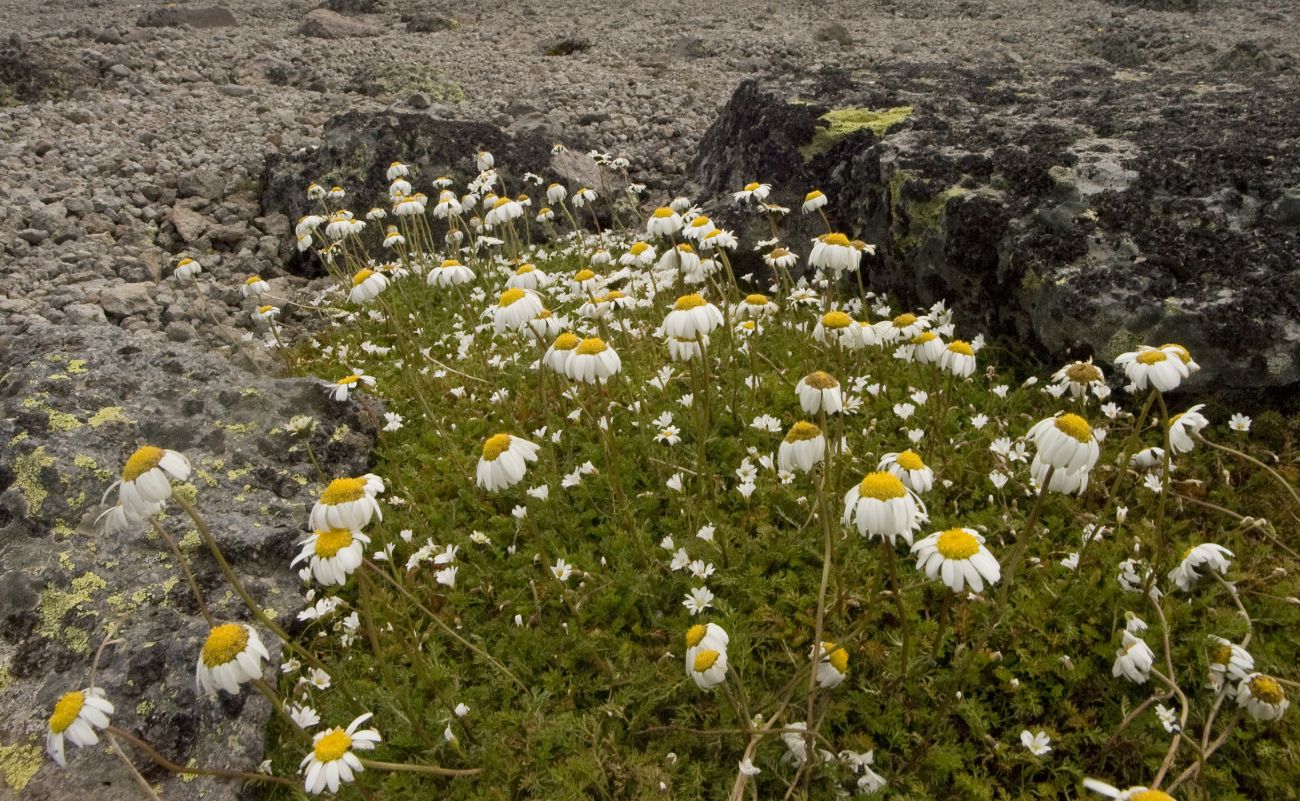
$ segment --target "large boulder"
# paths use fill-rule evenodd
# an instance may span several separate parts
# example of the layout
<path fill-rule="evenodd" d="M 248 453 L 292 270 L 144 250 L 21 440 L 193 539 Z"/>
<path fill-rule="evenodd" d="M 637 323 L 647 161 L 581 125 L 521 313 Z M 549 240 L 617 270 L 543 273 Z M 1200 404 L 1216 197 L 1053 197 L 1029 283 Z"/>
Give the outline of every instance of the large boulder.
<path fill-rule="evenodd" d="M 349 17 L 325 8 L 317 8 L 308 13 L 300 27 L 300 33 L 308 37 L 326 39 L 341 39 L 359 37 L 372 37 L 382 35 L 384 31 L 378 26 L 366 21 Z"/>
<path fill-rule="evenodd" d="M 142 27 L 189 27 L 197 29 L 207 29 L 237 26 L 238 22 L 231 10 L 223 6 L 186 6 L 182 5 L 150 9 L 139 18 L 137 24 Z"/>
<path fill-rule="evenodd" d="M 255 598 L 289 628 L 302 604 L 301 584 L 289 564 L 305 529 L 309 504 L 321 485 L 301 435 L 287 434 L 284 424 L 295 415 L 311 415 L 318 420 L 312 443 L 321 466 L 337 475 L 365 473 L 375 425 L 363 405 L 334 403 L 316 382 L 248 372 L 230 363 L 202 342 L 178 344 L 158 335 L 129 334 L 111 325 L 32 329 L 0 344 L 0 667 L 0 789 L 0 797 L 45 801 L 116 801 L 139 796 L 133 779 L 106 747 L 70 749 L 68 769 L 59 769 L 43 754 L 43 737 L 52 705 L 62 693 L 84 687 L 97 648 L 109 636 L 123 641 L 105 650 L 96 681 L 116 706 L 115 725 L 145 738 L 173 761 L 252 771 L 262 759 L 269 707 L 256 692 L 211 701 L 196 694 L 193 669 L 207 630 L 185 581 L 160 538 L 145 527 L 109 536 L 96 526 L 102 497 L 135 447 L 146 442 L 185 453 L 194 467 L 189 485 L 177 491 L 193 496 L 232 565 Z M 221 620 L 248 620 L 191 525 L 173 503 L 161 520 L 187 552 L 214 615 Z M 180 781 L 137 755 L 135 761 L 163 797 L 180 801 L 232 801 L 241 797 L 239 784 L 210 779 Z M 277 666 L 282 661 L 270 633 L 262 633 Z"/>
<path fill-rule="evenodd" d="M 1300 95 L 1283 83 L 1200 82 L 1174 73 L 1118 83 L 1110 71 L 1083 65 L 1051 78 L 1023 74 L 1013 67 L 956 68 L 903 63 L 882 69 L 868 81 L 834 71 L 741 85 L 703 141 L 691 169 L 698 198 L 724 196 L 755 179 L 775 184 L 774 201 L 794 209 L 784 224 L 784 239 L 806 253 L 809 238 L 826 231 L 818 215 L 799 214 L 803 193 L 816 186 L 828 194 L 834 226 L 880 247 L 876 257 L 864 260 L 869 285 L 915 306 L 946 298 L 971 325 L 1009 340 L 1052 363 L 1069 356 L 1094 355 L 1106 361 L 1140 343 L 1183 342 L 1206 370 L 1194 385 L 1212 394 L 1238 390 L 1286 399 L 1300 380 L 1300 228 L 1296 221 L 1300 162 L 1294 122 L 1300 112 Z M 708 209 L 741 230 L 738 272 L 762 271 L 751 244 L 769 236 L 767 223 L 726 203 Z"/>

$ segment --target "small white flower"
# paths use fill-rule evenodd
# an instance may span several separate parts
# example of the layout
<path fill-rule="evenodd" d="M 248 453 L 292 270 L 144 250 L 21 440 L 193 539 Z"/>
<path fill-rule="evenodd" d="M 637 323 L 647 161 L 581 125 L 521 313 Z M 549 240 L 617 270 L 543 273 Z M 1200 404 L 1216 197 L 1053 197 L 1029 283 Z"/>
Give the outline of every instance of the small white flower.
<path fill-rule="evenodd" d="M 1035 734 L 1027 730 L 1023 730 L 1020 734 L 1020 739 L 1023 746 L 1032 754 L 1036 756 L 1041 756 L 1051 751 L 1050 743 L 1050 739 L 1044 731 L 1040 731 Z"/>

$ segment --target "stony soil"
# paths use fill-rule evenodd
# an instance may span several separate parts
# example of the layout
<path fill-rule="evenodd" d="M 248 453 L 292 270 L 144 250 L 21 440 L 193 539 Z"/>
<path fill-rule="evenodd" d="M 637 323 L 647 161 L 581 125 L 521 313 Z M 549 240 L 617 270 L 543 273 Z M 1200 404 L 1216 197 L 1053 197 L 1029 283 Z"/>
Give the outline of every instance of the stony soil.
<path fill-rule="evenodd" d="M 137 442 L 163 435 L 197 460 L 240 460 L 223 482 L 242 488 L 245 474 L 280 480 L 305 468 L 257 434 L 283 424 L 284 404 L 268 404 L 255 415 L 230 395 L 204 410 L 178 402 L 237 387 L 291 393 L 256 372 L 266 368 L 240 344 L 250 318 L 237 286 L 253 272 L 271 278 L 280 298 L 301 290 L 304 280 L 285 274 L 289 219 L 261 208 L 261 180 L 267 155 L 314 145 L 332 114 L 392 109 L 488 123 L 630 158 L 634 179 L 660 190 L 683 186 L 698 141 L 742 78 L 846 70 L 859 82 L 913 64 L 918 81 L 937 68 L 1008 70 L 1049 82 L 1088 68 L 1113 80 L 1113 92 L 1178 76 L 1295 83 L 1300 64 L 1300 14 L 1290 0 L 875 0 L 810 4 L 734 2 L 721 6 L 668 0 L 634 13 L 630 4 L 568 1 L 446 4 L 329 0 L 346 17 L 324 15 L 305 2 L 226 2 L 226 14 L 111 0 L 0 0 L 0 322 L 4 451 L 0 475 L 0 798 L 126 798 L 131 781 L 105 752 L 80 754 L 68 773 L 40 760 L 39 739 L 51 699 L 86 680 L 80 634 L 122 613 L 109 601 L 160 581 L 119 567 L 132 552 L 94 546 L 94 501 L 107 481 L 95 471 L 116 464 Z M 223 720 L 221 734 L 245 743 L 231 763 L 256 764 L 261 719 L 233 709 L 150 718 L 149 710 L 184 708 L 192 642 L 201 634 L 190 608 L 162 597 L 143 600 L 142 637 L 184 630 L 186 646 L 163 658 L 121 658 L 102 678 L 111 693 L 121 693 L 122 725 L 148 731 L 178 761 L 219 756 L 199 745 L 204 721 Z M 286 525 L 303 497 L 277 491 L 219 510 L 227 526 L 266 506 Z M 181 252 L 202 260 L 205 290 L 179 286 L 168 276 Z M 234 797 L 234 786 L 168 782 L 164 797 Z M 246 549 L 252 572 L 261 553 L 277 566 L 283 554 L 253 543 Z M 127 422 L 91 425 L 98 411 L 115 405 Z M 219 417 L 245 437 L 213 437 Z M 59 501 L 32 505 L 38 483 Z M 1225 128 L 1241 117 L 1234 108 L 1219 110 Z M 178 417 L 169 429 L 155 425 L 168 410 Z M 177 403 L 155 402 L 163 385 Z"/>

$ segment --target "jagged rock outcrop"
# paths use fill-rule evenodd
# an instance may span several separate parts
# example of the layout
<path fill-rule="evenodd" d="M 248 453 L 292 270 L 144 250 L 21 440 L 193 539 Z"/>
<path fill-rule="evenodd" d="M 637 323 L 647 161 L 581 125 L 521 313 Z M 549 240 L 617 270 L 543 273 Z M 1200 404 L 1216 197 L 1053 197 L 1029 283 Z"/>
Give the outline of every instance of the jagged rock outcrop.
<path fill-rule="evenodd" d="M 1209 393 L 1284 400 L 1300 381 L 1300 197 L 1300 143 L 1293 122 L 1300 110 L 1300 98 L 1286 82 L 1200 82 L 1175 74 L 1121 84 L 1106 70 L 1082 66 L 1051 79 L 1025 75 L 1011 66 L 951 70 L 905 63 L 869 75 L 827 72 L 782 79 L 779 85 L 744 82 L 705 137 L 692 167 L 697 197 L 716 197 L 757 179 L 775 185 L 774 201 L 792 208 L 782 236 L 801 247 L 825 229 L 819 217 L 798 213 L 804 191 L 819 187 L 833 200 L 827 210 L 837 228 L 880 246 L 876 257 L 864 260 L 870 288 L 894 293 L 910 306 L 946 299 L 969 321 L 1053 361 L 1069 355 L 1109 358 L 1140 343 L 1183 342 L 1206 370 L 1196 385 Z M 739 272 L 761 271 L 752 243 L 770 236 L 766 221 L 722 202 L 709 209 L 742 229 Z"/>

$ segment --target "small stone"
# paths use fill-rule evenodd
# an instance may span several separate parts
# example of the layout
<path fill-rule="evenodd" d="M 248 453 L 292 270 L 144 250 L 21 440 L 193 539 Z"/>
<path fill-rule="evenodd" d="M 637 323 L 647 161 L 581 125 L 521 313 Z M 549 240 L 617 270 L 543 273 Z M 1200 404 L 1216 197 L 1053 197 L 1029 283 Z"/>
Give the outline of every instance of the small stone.
<path fill-rule="evenodd" d="M 198 240 L 210 227 L 211 221 L 201 214 L 183 206 L 175 206 L 171 211 L 171 221 L 179 236 L 187 243 L 192 243 Z"/>
<path fill-rule="evenodd" d="M 94 304 L 74 303 L 63 308 L 67 323 L 73 325 L 90 325 L 107 323 L 107 319 L 103 308 Z"/>
<path fill-rule="evenodd" d="M 146 282 L 121 284 L 107 289 L 101 295 L 100 304 L 107 316 L 119 320 L 130 316 L 152 312 L 155 307 L 155 303 L 153 295 L 154 285 Z"/>
<path fill-rule="evenodd" d="M 821 42 L 834 42 L 844 46 L 851 46 L 853 43 L 852 37 L 848 30 L 841 24 L 837 23 L 826 23 L 817 28 L 814 34 L 814 41 Z"/>
<path fill-rule="evenodd" d="M 187 26 L 198 29 L 204 29 L 237 26 L 238 23 L 232 12 L 227 8 L 221 6 L 199 7 L 174 6 L 149 10 L 137 20 L 137 25 L 141 27 L 178 27 Z"/>

